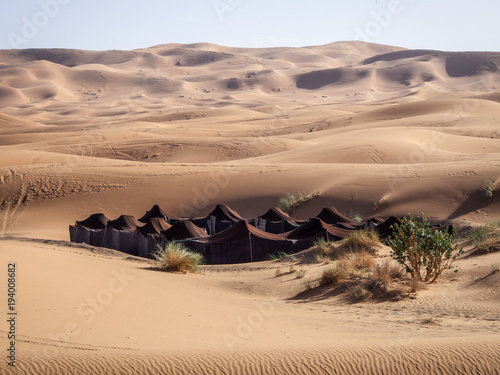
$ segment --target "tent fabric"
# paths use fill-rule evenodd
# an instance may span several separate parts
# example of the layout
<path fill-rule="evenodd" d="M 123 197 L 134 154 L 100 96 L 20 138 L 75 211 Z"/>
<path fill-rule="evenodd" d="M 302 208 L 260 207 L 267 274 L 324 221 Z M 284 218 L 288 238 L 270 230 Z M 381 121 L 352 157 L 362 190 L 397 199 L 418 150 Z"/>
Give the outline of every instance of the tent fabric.
<path fill-rule="evenodd" d="M 70 242 L 72 242 L 76 243 L 80 242 L 78 238 L 78 226 L 74 225 L 75 226 L 71 225 L 69 226 L 70 236 Z"/>
<path fill-rule="evenodd" d="M 384 239 L 391 235 L 393 231 L 391 228 L 392 225 L 401 223 L 401 221 L 398 217 L 391 216 L 383 222 L 374 227 L 374 230 L 378 233 L 380 238 Z"/>
<path fill-rule="evenodd" d="M 159 205 L 155 205 L 148 211 L 147 211 L 145 215 L 139 219 L 138 220 L 139 222 L 146 223 L 152 218 L 163 218 L 166 222 L 170 223 L 174 223 L 185 219 L 178 217 L 174 215 L 169 214 L 159 207 Z"/>
<path fill-rule="evenodd" d="M 226 204 L 217 204 L 217 205 L 212 212 L 210 212 L 208 216 L 213 216 L 217 218 L 218 219 L 237 222 L 237 221 L 246 220 L 241 216 L 236 212 L 236 211 L 232 209 Z"/>
<path fill-rule="evenodd" d="M 311 238 L 319 236 L 323 236 L 326 240 L 340 240 L 348 236 L 353 231 L 351 230 L 343 229 L 335 227 L 324 222 L 318 218 L 313 218 L 306 224 L 290 232 L 286 237 L 288 239 L 299 240 Z"/>
<path fill-rule="evenodd" d="M 306 224 L 286 234 L 286 239 L 293 240 L 294 245 L 293 248 L 294 252 L 306 249 L 312 246 L 314 241 L 322 238 L 328 241 L 338 241 L 348 236 L 353 231 L 351 230 L 343 229 L 324 223 L 321 219 L 313 218 Z"/>
<path fill-rule="evenodd" d="M 262 218 L 257 218 L 257 220 L 255 222 L 254 226 L 259 229 L 263 231 L 266 231 L 267 224 L 267 220 Z"/>
<path fill-rule="evenodd" d="M 90 229 L 89 232 L 89 240 L 88 244 L 92 246 L 101 247 L 103 246 L 106 229 Z"/>
<path fill-rule="evenodd" d="M 77 221 L 76 224 L 78 226 L 83 226 L 89 229 L 103 229 L 106 227 L 109 220 L 105 215 L 101 213 L 96 213 L 98 214 L 93 214 L 91 215 L 86 219 L 82 221 Z"/>
<path fill-rule="evenodd" d="M 204 240 L 191 241 L 188 246 L 204 255 L 207 264 L 228 264 L 261 261 L 274 252 L 281 251 L 292 252 L 292 242 L 286 241 L 284 237 L 279 235 L 267 233 L 256 228 L 251 225 L 246 221 L 242 220 L 225 230 Z"/>
<path fill-rule="evenodd" d="M 340 213 L 335 207 L 326 207 L 315 217 L 320 219 L 327 224 L 347 223 L 352 224 L 358 224 L 357 222 Z"/>
<path fill-rule="evenodd" d="M 171 225 L 167 223 L 164 219 L 160 218 L 150 218 L 148 222 L 142 226 L 138 227 L 137 228 L 138 232 L 140 232 L 143 236 L 147 236 L 147 234 L 155 234 L 159 235 L 162 231 L 169 229 Z"/>
<path fill-rule="evenodd" d="M 78 225 L 77 228 L 78 237 L 78 241 L 79 243 L 90 244 L 90 229 L 82 225 Z"/>
<path fill-rule="evenodd" d="M 261 215 L 257 218 L 272 221 L 286 221 L 295 222 L 295 219 L 290 216 L 278 207 L 274 207 L 270 209 L 267 212 L 262 215 Z"/>
<path fill-rule="evenodd" d="M 170 241 L 190 239 L 197 238 L 208 237 L 208 235 L 204 229 L 197 226 L 190 220 L 186 220 L 174 224 L 168 229 L 161 232 L 161 234 L 165 241 L 170 242 Z"/>
<path fill-rule="evenodd" d="M 255 225 L 257 228 L 270 233 L 279 234 L 287 232 L 295 229 L 300 226 L 295 220 L 279 208 L 275 207 L 270 209 L 264 214 L 258 217 Z"/>
<path fill-rule="evenodd" d="M 134 216 L 128 215 L 121 215 L 121 216 L 114 220 L 108 222 L 107 227 L 109 228 L 113 228 L 117 230 L 124 230 L 129 231 L 134 230 L 139 226 L 145 225 L 144 224 L 138 221 Z"/>

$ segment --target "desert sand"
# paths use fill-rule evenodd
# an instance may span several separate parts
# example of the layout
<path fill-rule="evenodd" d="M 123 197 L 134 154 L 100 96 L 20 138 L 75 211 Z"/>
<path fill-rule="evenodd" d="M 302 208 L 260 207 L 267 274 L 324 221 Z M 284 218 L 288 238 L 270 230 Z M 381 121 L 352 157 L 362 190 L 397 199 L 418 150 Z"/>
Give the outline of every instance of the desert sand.
<path fill-rule="evenodd" d="M 359 42 L 340 42 L 323 46 L 257 49 L 230 48 L 212 44 L 164 45 L 132 51 L 0 50 L 0 248 L 4 280 L 9 262 L 17 263 L 17 349 L 15 370 L 2 357 L 0 373 L 93 374 L 158 373 L 185 374 L 482 373 L 498 373 L 500 366 L 500 273 L 490 271 L 500 263 L 500 252 L 472 257 L 470 247 L 458 261 L 459 273 L 446 272 L 438 282 L 402 301 L 351 303 L 343 293 L 323 288 L 309 293 L 293 273 L 275 278 L 276 268 L 290 268 L 291 260 L 229 266 L 205 266 L 199 274 L 177 274 L 156 271 L 152 262 L 110 250 L 69 243 L 68 225 L 100 211 L 113 219 L 124 213 L 139 217 L 155 203 L 175 216 L 203 216 L 219 202 L 227 203 L 245 217 L 253 218 L 276 205 L 280 196 L 290 192 L 320 193 L 293 214 L 300 220 L 314 216 L 325 206 L 335 206 L 345 213 L 367 217 L 426 213 L 433 221 L 451 224 L 462 230 L 500 218 L 499 191 L 486 199 L 479 190 L 489 178 L 498 186 L 500 165 L 500 90 L 500 52 L 460 52 L 421 51 Z M 297 266 L 318 277 L 325 265 L 299 262 Z M 0 330 L 3 353 L 8 347 L 6 324 Z M 6 301 L 7 283 L 1 282 L 0 293 Z M 2 320 L 6 315 L 6 302 L 1 304 Z"/>

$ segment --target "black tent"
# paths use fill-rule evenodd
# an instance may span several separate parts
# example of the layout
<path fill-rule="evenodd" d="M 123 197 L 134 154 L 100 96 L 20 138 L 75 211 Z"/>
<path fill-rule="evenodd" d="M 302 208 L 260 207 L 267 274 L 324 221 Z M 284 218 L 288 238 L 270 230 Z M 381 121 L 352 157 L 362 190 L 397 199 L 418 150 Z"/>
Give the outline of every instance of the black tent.
<path fill-rule="evenodd" d="M 195 224 L 199 226 L 204 222 L 208 233 L 212 235 L 216 234 L 225 230 L 232 226 L 235 223 L 241 221 L 245 219 L 239 215 L 236 211 L 232 210 L 227 204 L 217 204 L 217 206 L 210 212 L 206 218 L 200 219 L 195 219 Z"/>
<path fill-rule="evenodd" d="M 76 221 L 76 224 L 73 226 L 69 226 L 70 235 L 70 239 L 72 242 L 89 244 L 93 246 L 102 246 L 104 241 L 105 233 L 105 229 L 109 220 L 104 214 L 100 213 L 90 215 L 87 219 L 80 221 Z"/>
<path fill-rule="evenodd" d="M 341 223 L 346 223 L 357 226 L 359 223 L 353 220 L 342 214 L 334 207 L 327 207 L 322 210 L 316 217 L 320 219 L 325 223 L 331 225 Z"/>
<path fill-rule="evenodd" d="M 297 223 L 296 223 L 294 218 L 291 217 L 279 208 L 275 207 L 270 209 L 264 214 L 258 217 L 252 225 L 253 225 L 257 228 L 269 233 L 279 234 L 291 231 L 301 226 Z"/>
<path fill-rule="evenodd" d="M 151 218 L 162 218 L 167 222 L 171 224 L 185 219 L 170 214 L 166 212 L 157 205 L 155 205 L 148 211 L 147 211 L 145 215 L 138 220 L 143 223 L 147 223 Z"/>
<path fill-rule="evenodd" d="M 393 231 L 394 230 L 390 227 L 396 224 L 400 224 L 401 220 L 396 217 L 392 216 L 387 219 L 381 223 L 380 223 L 373 228 L 379 235 L 380 238 L 384 239 L 391 235 Z"/>
<path fill-rule="evenodd" d="M 122 215 L 118 218 L 108 222 L 105 235 L 104 241 L 102 246 L 131 254 L 135 253 L 135 240 L 137 227 L 144 225 L 144 224 L 137 221 L 134 216 L 128 215 Z"/>
<path fill-rule="evenodd" d="M 203 254 L 207 264 L 228 264 L 254 262 L 265 260 L 269 255 L 278 251 L 292 252 L 292 242 L 286 241 L 284 237 L 280 235 L 267 233 L 252 226 L 247 221 L 241 220 L 229 228 L 217 234 L 206 239 L 187 241 L 186 245 Z"/>
<path fill-rule="evenodd" d="M 314 241 L 322 238 L 328 241 L 338 241 L 348 236 L 353 231 L 351 230 L 343 229 L 327 224 L 318 218 L 312 218 L 309 222 L 294 230 L 286 234 L 286 239 L 294 241 L 294 250 L 298 251 L 301 250 L 306 249 L 312 246 Z"/>
<path fill-rule="evenodd" d="M 118 230 L 125 230 L 127 231 L 134 230 L 139 226 L 145 225 L 144 224 L 138 221 L 137 221 L 135 217 L 130 215 L 121 215 L 121 216 L 114 220 L 108 221 L 107 227 L 112 228 Z"/>
<path fill-rule="evenodd" d="M 204 229 L 197 226 L 189 220 L 184 220 L 186 221 L 181 221 L 174 224 L 168 229 L 161 232 L 164 242 L 179 240 L 191 239 L 195 238 L 208 237 L 208 235 Z"/>
<path fill-rule="evenodd" d="M 103 229 L 106 227 L 109 220 L 103 213 L 96 213 L 98 214 L 93 214 L 91 215 L 86 219 L 82 221 L 76 221 L 76 225 L 79 226 L 83 226 L 89 229 Z"/>

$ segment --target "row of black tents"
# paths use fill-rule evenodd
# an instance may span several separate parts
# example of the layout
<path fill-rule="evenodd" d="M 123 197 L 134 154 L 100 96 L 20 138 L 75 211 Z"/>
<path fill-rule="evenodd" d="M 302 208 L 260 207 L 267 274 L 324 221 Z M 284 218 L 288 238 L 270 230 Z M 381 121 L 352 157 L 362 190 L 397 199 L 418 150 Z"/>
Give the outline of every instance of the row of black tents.
<path fill-rule="evenodd" d="M 183 218 L 170 215 L 156 205 L 139 219 L 129 215 L 123 215 L 114 220 L 110 220 L 102 213 L 92 215 L 83 221 L 79 221 L 69 227 L 71 241 L 118 250 L 129 254 L 151 259 L 158 248 L 172 241 L 180 241 L 192 250 L 200 253 L 204 256 L 206 264 L 228 264 L 252 262 L 264 260 L 272 254 L 279 252 L 293 253 L 309 248 L 315 240 L 322 238 L 331 241 L 341 240 L 356 230 L 376 230 L 383 239 L 392 232 L 391 226 L 401 221 L 393 216 L 385 220 L 374 217 L 358 222 L 347 217 L 334 208 L 324 208 L 316 217 L 303 221 L 294 219 L 277 207 L 269 209 L 266 213 L 254 219 L 245 219 L 225 204 L 219 204 L 206 217 L 196 218 Z"/>

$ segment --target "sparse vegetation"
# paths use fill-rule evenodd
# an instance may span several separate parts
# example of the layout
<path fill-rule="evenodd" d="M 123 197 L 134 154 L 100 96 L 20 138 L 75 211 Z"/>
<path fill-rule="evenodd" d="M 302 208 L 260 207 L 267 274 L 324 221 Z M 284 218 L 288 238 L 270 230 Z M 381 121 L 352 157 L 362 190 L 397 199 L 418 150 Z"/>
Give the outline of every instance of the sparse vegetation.
<path fill-rule="evenodd" d="M 322 258 L 330 258 L 332 255 L 335 248 L 335 243 L 332 241 L 328 241 L 323 238 L 321 238 L 314 241 L 313 245 L 316 249 L 316 255 L 320 256 Z"/>
<path fill-rule="evenodd" d="M 300 193 L 301 192 L 294 194 L 288 194 L 280 198 L 278 205 L 280 209 L 289 214 L 293 213 L 297 209 L 306 203 L 310 200 L 319 195 L 319 193 L 314 193 L 310 194 Z"/>
<path fill-rule="evenodd" d="M 491 267 L 491 274 L 494 274 L 500 272 L 500 268 L 499 264 L 492 264 Z"/>
<path fill-rule="evenodd" d="M 451 269 L 454 261 L 457 257 L 463 253 L 462 248 L 458 249 L 458 245 L 453 245 L 453 235 L 448 234 L 448 228 L 441 230 L 431 230 L 429 222 L 422 213 L 422 221 L 418 221 L 414 217 L 404 218 L 401 224 L 396 224 L 393 226 L 394 232 L 387 241 L 392 250 L 391 255 L 397 261 L 414 277 L 419 281 L 423 281 L 433 283 L 442 273 L 446 269 Z"/>
<path fill-rule="evenodd" d="M 362 286 L 358 286 L 356 287 L 355 287 L 352 293 L 352 294 L 355 299 L 355 300 L 359 302 L 368 300 L 371 296 L 371 293 Z"/>
<path fill-rule="evenodd" d="M 289 273 L 296 273 L 297 271 L 297 270 L 295 266 L 296 265 L 291 265 L 289 271 Z"/>
<path fill-rule="evenodd" d="M 484 197 L 487 198 L 488 198 L 493 196 L 494 188 L 494 181 L 491 179 L 486 179 L 488 180 L 485 180 L 484 184 L 481 188 L 481 191 Z"/>
<path fill-rule="evenodd" d="M 353 262 L 354 266 L 355 267 L 359 269 L 371 269 L 375 267 L 375 259 L 374 259 L 373 255 L 366 251 L 361 251 L 363 252 L 356 253 L 353 258 Z"/>
<path fill-rule="evenodd" d="M 346 266 L 345 262 L 339 261 L 334 265 L 325 269 L 322 274 L 320 281 L 321 285 L 331 284 L 335 285 L 346 278 L 349 274 L 349 270 Z"/>
<path fill-rule="evenodd" d="M 273 253 L 268 256 L 267 259 L 268 260 L 280 260 L 285 258 L 289 256 L 290 254 L 283 251 L 280 251 Z"/>
<path fill-rule="evenodd" d="M 500 221 L 498 221 L 476 228 L 467 234 L 466 237 L 471 240 L 473 244 L 479 252 L 483 253 L 487 253 L 492 251 L 500 245 L 500 235 L 499 231 L 500 225 Z"/>
<path fill-rule="evenodd" d="M 387 260 L 375 266 L 372 276 L 372 280 L 378 280 L 388 285 L 392 280 L 401 279 L 403 278 L 403 271 L 400 265 L 396 263 L 396 264 L 389 260 Z"/>
<path fill-rule="evenodd" d="M 329 264 L 331 261 L 330 257 L 321 255 L 320 254 L 316 254 L 314 257 L 315 261 L 318 263 L 322 263 Z"/>
<path fill-rule="evenodd" d="M 182 244 L 177 242 L 169 242 L 162 248 L 158 246 L 158 250 L 154 255 L 155 259 L 160 263 L 160 267 L 168 271 L 192 272 L 196 272 L 198 268 L 203 262 L 203 256 L 190 250 Z"/>
<path fill-rule="evenodd" d="M 275 273 L 275 277 L 279 277 L 283 275 L 283 270 L 282 272 L 281 268 L 277 268 Z"/>
<path fill-rule="evenodd" d="M 430 317 L 430 318 L 423 319 L 422 322 L 423 325 L 440 325 L 441 321 L 442 320 L 435 319 L 434 317 Z"/>
<path fill-rule="evenodd" d="M 307 272 L 307 270 L 300 270 L 296 272 L 296 278 L 301 278 L 305 277 L 305 276 Z"/>
<path fill-rule="evenodd" d="M 312 290 L 313 288 L 312 283 L 310 279 L 308 279 L 304 281 L 304 288 L 307 290 Z"/>
<path fill-rule="evenodd" d="M 381 244 L 380 239 L 378 235 L 375 231 L 364 231 L 358 230 L 360 231 L 355 231 L 343 240 L 343 246 L 347 247 L 352 251 L 367 250 L 372 249 L 377 246 Z"/>

